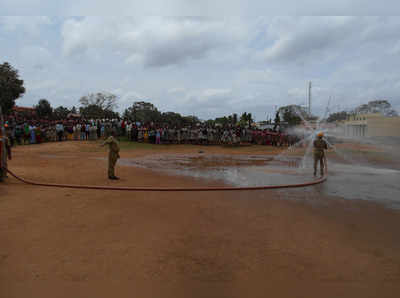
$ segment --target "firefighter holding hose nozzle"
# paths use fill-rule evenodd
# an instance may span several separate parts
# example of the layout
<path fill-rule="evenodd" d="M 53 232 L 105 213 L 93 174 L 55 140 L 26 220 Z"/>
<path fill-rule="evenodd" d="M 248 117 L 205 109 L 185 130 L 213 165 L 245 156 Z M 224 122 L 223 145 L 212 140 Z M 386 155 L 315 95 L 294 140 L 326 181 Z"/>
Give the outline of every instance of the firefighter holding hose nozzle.
<path fill-rule="evenodd" d="M 322 177 L 324 174 L 324 168 L 326 168 L 326 164 L 325 166 L 326 161 L 325 152 L 328 148 L 327 141 L 323 140 L 323 136 L 324 136 L 323 132 L 321 132 L 317 134 L 317 139 L 313 141 L 315 142 L 313 143 L 314 151 L 314 176 L 316 176 L 317 172 L 318 161 L 320 164 L 320 173 Z"/>

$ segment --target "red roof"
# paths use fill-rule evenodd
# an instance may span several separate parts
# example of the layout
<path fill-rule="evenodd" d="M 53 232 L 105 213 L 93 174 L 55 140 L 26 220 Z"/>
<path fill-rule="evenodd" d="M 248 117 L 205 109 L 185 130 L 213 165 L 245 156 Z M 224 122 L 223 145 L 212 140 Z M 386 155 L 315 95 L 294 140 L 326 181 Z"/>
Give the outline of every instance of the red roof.
<path fill-rule="evenodd" d="M 13 109 L 14 111 L 21 112 L 35 112 L 35 108 L 30 107 L 26 107 L 14 106 Z"/>

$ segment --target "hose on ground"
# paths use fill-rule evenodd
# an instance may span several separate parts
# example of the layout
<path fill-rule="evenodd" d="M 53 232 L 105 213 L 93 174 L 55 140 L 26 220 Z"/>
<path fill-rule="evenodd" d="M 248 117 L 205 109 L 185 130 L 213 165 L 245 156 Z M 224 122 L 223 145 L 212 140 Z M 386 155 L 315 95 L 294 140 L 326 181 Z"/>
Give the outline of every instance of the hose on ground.
<path fill-rule="evenodd" d="M 189 188 L 181 187 L 128 187 L 106 186 L 82 185 L 65 184 L 47 183 L 31 181 L 20 177 L 15 174 L 7 168 L 2 168 L 15 178 L 23 183 L 36 186 L 51 187 L 65 188 L 80 189 L 103 190 L 128 191 L 149 191 L 162 192 L 169 191 L 176 192 L 207 191 L 238 191 L 261 190 L 276 189 L 293 188 L 297 188 L 315 185 L 323 183 L 328 179 L 326 175 L 318 179 L 308 182 L 296 184 L 277 185 L 261 186 L 233 187 L 187 187 Z"/>

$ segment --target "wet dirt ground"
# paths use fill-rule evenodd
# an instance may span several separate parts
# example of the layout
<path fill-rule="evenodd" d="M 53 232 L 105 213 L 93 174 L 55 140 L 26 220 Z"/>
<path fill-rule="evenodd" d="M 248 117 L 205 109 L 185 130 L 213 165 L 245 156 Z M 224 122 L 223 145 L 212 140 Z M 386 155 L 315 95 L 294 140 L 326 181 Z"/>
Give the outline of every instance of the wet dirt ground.
<path fill-rule="evenodd" d="M 353 166 L 331 163 L 327 183 L 316 187 L 294 190 L 222 192 L 156 193 L 83 190 L 38 187 L 25 185 L 11 178 L 0 186 L 0 297 L 277 297 L 398 297 L 400 293 L 400 241 L 399 237 L 400 215 L 393 202 L 380 201 L 369 189 L 361 190 L 383 176 L 393 175 L 393 181 L 397 179 L 398 172 L 387 172 L 386 168 L 377 172 L 364 171 L 362 175 Z M 93 185 L 144 186 L 214 186 L 223 184 L 264 183 L 268 176 L 279 177 L 274 179 L 310 180 L 310 173 L 301 173 L 294 167 L 271 162 L 270 157 L 280 153 L 266 147 L 230 148 L 190 146 L 165 146 L 146 148 L 123 149 L 117 171 L 122 180 L 112 181 L 106 180 L 106 152 L 93 143 L 68 142 L 17 147 L 9 167 L 18 174 L 35 181 Z M 253 177 L 261 177 L 260 182 L 248 177 L 246 171 L 254 171 Z M 238 172 L 234 174 L 207 175 L 219 171 Z M 394 184 L 388 180 L 384 180 L 388 188 Z M 361 200 L 356 200 L 352 193 L 358 193 Z M 369 194 L 374 198 L 370 200 L 362 194 Z"/>
<path fill-rule="evenodd" d="M 276 159 L 270 155 L 240 155 L 218 154 L 205 154 L 201 150 L 200 153 L 188 154 L 154 154 L 144 157 L 130 159 L 124 158 L 120 160 L 120 165 L 146 168 L 172 175 L 180 175 L 217 181 L 234 186 L 253 186 L 276 185 L 304 183 L 313 180 L 312 160 L 307 160 L 303 165 L 301 156 L 282 159 Z M 385 168 L 384 166 L 370 165 L 366 162 L 362 165 L 355 161 L 349 165 L 334 159 L 329 161 L 329 179 L 324 185 L 316 188 L 307 189 L 307 191 L 318 191 L 321 195 L 336 196 L 344 199 L 359 200 L 368 200 L 383 204 L 388 207 L 400 209 L 400 170 Z M 293 190 L 284 190 L 289 193 Z"/>

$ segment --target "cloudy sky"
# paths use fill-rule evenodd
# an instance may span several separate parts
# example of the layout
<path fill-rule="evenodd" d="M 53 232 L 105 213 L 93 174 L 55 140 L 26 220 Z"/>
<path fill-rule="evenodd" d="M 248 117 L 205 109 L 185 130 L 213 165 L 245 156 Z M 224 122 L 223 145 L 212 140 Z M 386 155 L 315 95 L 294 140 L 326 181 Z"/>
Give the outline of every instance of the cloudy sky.
<path fill-rule="evenodd" d="M 241 17 L 103 17 L 0 17 L 0 63 L 7 61 L 20 71 L 20 77 L 24 79 L 27 92 L 16 104 L 23 106 L 33 106 L 41 98 L 47 98 L 53 106 L 78 106 L 78 99 L 87 93 L 103 91 L 111 92 L 119 96 L 119 111 L 123 110 L 137 100 L 151 101 L 162 111 L 175 111 L 186 115 L 193 114 L 203 119 L 212 118 L 233 113 L 252 112 L 258 120 L 264 120 L 272 114 L 276 106 L 291 104 L 306 105 L 308 81 L 312 81 L 312 107 L 315 114 L 323 114 L 330 99 L 330 111 L 348 109 L 375 99 L 387 99 L 400 112 L 400 18 L 387 16 L 373 17 L 315 17 L 253 17 L 245 15 Z M 8 10 L 6 0 L 3 9 Z"/>

